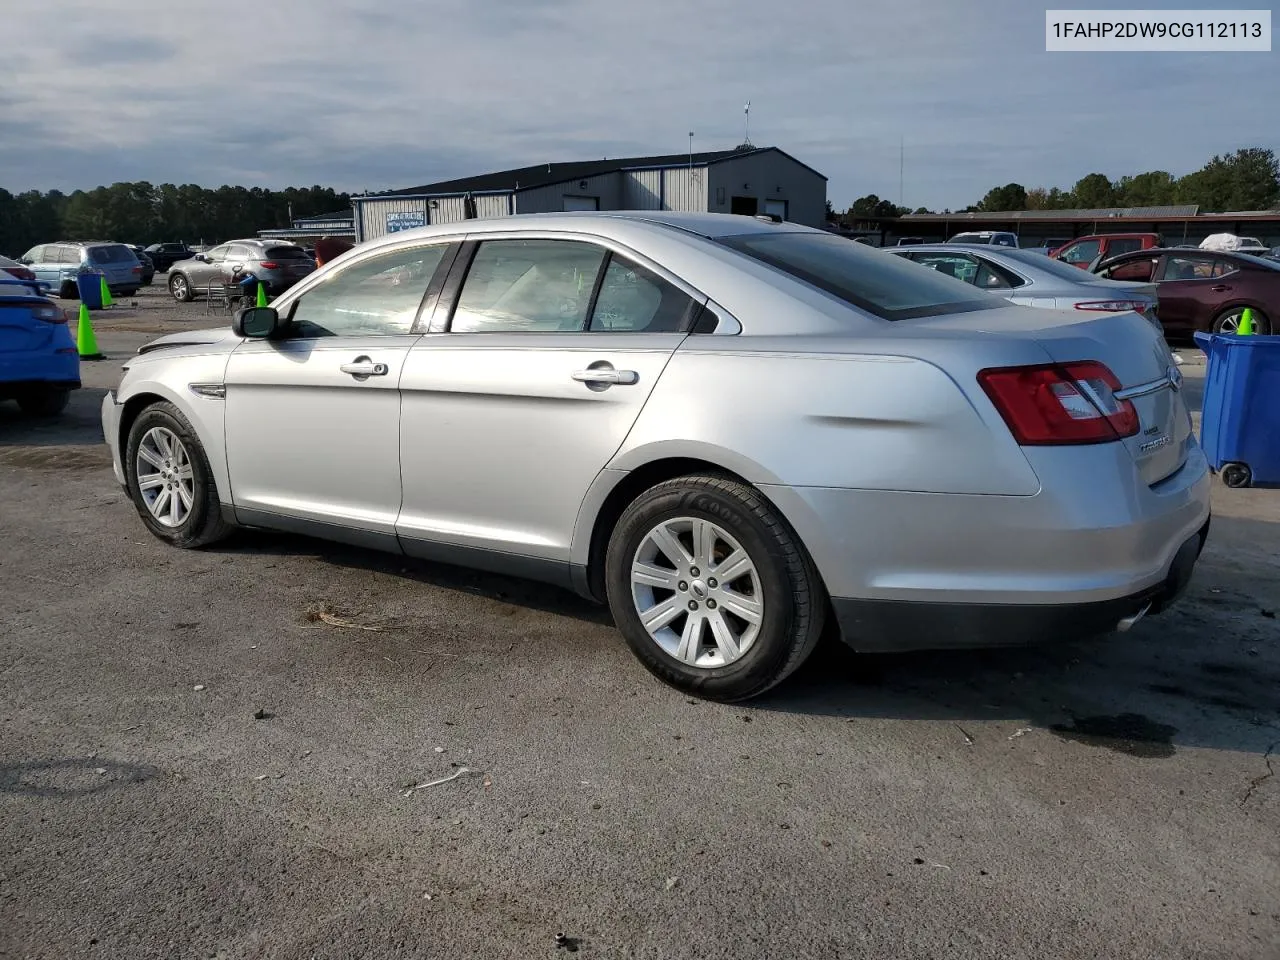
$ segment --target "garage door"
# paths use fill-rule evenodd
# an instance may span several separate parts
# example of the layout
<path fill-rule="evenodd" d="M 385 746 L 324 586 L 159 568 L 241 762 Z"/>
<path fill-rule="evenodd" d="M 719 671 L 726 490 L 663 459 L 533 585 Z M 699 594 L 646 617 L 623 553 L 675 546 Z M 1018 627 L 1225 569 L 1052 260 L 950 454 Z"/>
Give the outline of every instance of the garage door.
<path fill-rule="evenodd" d="M 595 197 L 565 196 L 563 199 L 563 211 L 595 211 L 599 209 L 599 199 Z"/>
<path fill-rule="evenodd" d="M 768 215 L 780 217 L 783 221 L 787 219 L 787 201 L 783 200 L 766 200 L 764 206 L 764 213 Z"/>

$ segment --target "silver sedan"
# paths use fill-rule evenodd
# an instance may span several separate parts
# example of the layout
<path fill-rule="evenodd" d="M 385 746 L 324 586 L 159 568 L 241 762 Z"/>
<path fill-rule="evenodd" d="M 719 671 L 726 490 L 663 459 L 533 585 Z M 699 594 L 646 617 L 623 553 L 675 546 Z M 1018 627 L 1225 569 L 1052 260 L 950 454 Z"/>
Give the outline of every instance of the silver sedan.
<path fill-rule="evenodd" d="M 1107 633 L 1169 605 L 1186 584 L 1208 531 L 1209 476 L 1166 344 L 1136 313 L 1029 310 L 878 250 L 797 225 L 715 214 L 626 213 L 543 215 L 425 227 L 366 243 L 336 259 L 267 307 L 242 310 L 230 328 L 175 334 L 143 346 L 101 408 L 116 475 L 150 532 L 175 547 L 204 547 L 241 526 L 286 530 L 538 579 L 608 604 L 624 638 L 648 669 L 675 688 L 730 701 L 762 693 L 800 666 L 829 622 L 853 648 L 878 651 L 1017 643 Z"/>
<path fill-rule="evenodd" d="M 1071 309 L 1089 312 L 1136 312 L 1142 314 L 1158 329 L 1162 329 L 1157 318 L 1158 303 L 1157 286 L 1153 283 L 1105 280 L 1063 262 L 1046 257 L 1031 249 L 1008 249 L 988 246 L 949 243 L 914 246 L 894 253 L 1025 306 L 1054 309 Z"/>

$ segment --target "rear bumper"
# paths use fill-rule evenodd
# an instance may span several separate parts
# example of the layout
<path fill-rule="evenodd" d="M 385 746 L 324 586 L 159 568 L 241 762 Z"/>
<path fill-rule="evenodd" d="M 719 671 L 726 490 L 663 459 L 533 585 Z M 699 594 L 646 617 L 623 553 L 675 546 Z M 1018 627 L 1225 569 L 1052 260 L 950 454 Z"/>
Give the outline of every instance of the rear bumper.
<path fill-rule="evenodd" d="M 14 395 L 25 390 L 53 387 L 75 389 L 81 387 L 79 352 L 56 353 L 47 346 L 40 350 L 0 354 L 0 395 Z M 56 330 L 53 348 L 71 351 L 75 345 L 65 328 Z"/>
<path fill-rule="evenodd" d="M 1116 632 L 1127 621 L 1167 609 L 1185 590 L 1205 542 L 1210 524 L 1207 519 L 1202 529 L 1181 544 L 1160 584 L 1117 599 L 1079 603 L 1053 604 L 982 604 L 917 602 L 831 598 L 834 612 L 845 642 L 861 652 L 884 652 L 1014 646 L 1067 642 Z"/>
<path fill-rule="evenodd" d="M 0 379 L 0 398 L 10 398 L 34 391 L 53 389 L 68 390 L 79 389 L 82 383 L 78 378 L 74 379 L 51 378 L 47 379 L 27 379 L 23 380 L 13 380 L 9 381 Z"/>

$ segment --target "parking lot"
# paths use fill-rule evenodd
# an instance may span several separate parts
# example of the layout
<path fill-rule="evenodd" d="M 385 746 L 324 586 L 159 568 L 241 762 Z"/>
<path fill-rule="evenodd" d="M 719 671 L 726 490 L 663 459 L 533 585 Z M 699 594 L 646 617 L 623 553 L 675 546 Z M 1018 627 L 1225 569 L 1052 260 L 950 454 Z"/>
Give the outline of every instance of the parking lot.
<path fill-rule="evenodd" d="M 209 552 L 178 552 L 151 538 L 113 478 L 97 409 L 131 351 L 157 334 L 223 322 L 166 298 L 163 277 L 94 322 L 107 361 L 83 364 L 84 386 L 60 421 L 37 423 L 0 404 L 0 596 L 4 611 L 0 684 L 0 957 L 424 957 L 428 956 L 841 957 L 1275 957 L 1280 954 L 1280 527 L 1280 491 L 1214 489 L 1214 528 L 1188 595 L 1171 611 L 1106 640 L 1051 648 L 864 658 L 828 641 L 797 675 L 762 699 L 731 707 L 688 699 L 653 680 L 626 648 L 603 609 L 548 587 L 296 537 L 245 532 Z M 1184 349 L 1189 397 L 1197 398 L 1205 367 L 1198 352 Z"/>

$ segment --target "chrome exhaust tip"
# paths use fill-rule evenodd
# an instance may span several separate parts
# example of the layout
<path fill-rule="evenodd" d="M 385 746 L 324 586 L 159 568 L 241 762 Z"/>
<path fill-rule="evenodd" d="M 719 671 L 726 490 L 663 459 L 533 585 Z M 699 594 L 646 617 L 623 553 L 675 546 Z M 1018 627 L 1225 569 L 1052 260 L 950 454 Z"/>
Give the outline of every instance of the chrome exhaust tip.
<path fill-rule="evenodd" d="M 1119 620 L 1116 626 L 1116 631 L 1122 633 L 1128 631 L 1146 615 L 1150 610 L 1152 605 L 1149 601 L 1143 608 L 1136 613 Z"/>

